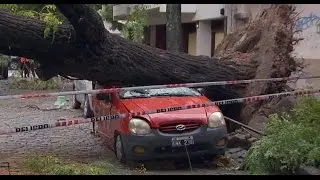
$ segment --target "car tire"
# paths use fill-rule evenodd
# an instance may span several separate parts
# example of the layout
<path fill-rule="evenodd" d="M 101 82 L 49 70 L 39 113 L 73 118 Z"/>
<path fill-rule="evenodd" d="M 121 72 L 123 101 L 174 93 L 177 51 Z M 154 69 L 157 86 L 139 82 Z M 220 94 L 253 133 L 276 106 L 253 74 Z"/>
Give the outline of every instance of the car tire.
<path fill-rule="evenodd" d="M 89 98 L 87 94 L 85 94 L 83 108 L 83 114 L 85 118 L 89 118 L 93 117 L 93 112 L 90 106 Z"/>
<path fill-rule="evenodd" d="M 115 140 L 114 147 L 115 155 L 117 159 L 120 163 L 124 163 L 125 165 L 126 161 L 126 160 L 124 152 L 123 144 L 122 139 L 120 134 L 118 134 L 115 136 Z"/>
<path fill-rule="evenodd" d="M 78 100 L 77 102 L 76 95 L 72 95 L 71 102 L 72 100 L 71 104 L 72 102 L 72 108 L 75 109 L 79 109 L 81 106 L 81 104 Z M 73 87 L 72 88 L 74 92 L 75 90 L 75 86 L 73 83 Z"/>
<path fill-rule="evenodd" d="M 0 77 L 1 75 L 2 79 L 8 79 L 8 66 L 4 64 L 1 64 L 0 70 L 1 72 Z"/>

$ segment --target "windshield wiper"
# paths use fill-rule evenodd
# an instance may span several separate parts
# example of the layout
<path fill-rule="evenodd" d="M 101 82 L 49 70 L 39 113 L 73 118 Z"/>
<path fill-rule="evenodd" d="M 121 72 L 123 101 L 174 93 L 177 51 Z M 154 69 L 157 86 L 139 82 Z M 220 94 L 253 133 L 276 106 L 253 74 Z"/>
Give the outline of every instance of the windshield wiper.
<path fill-rule="evenodd" d="M 134 96 L 124 97 L 124 99 L 128 99 L 139 98 L 149 98 L 152 96 L 146 95 L 137 95 L 139 96 Z"/>
<path fill-rule="evenodd" d="M 174 94 L 168 93 L 165 93 L 161 94 L 154 94 L 150 96 L 174 96 L 178 97 L 189 96 L 195 96 L 197 95 L 183 94 Z"/>
<path fill-rule="evenodd" d="M 147 91 L 140 89 L 136 89 L 138 90 L 132 90 L 132 92 L 143 94 L 148 94 L 148 92 L 145 92 Z M 131 92 L 130 91 L 130 93 L 131 93 Z"/>

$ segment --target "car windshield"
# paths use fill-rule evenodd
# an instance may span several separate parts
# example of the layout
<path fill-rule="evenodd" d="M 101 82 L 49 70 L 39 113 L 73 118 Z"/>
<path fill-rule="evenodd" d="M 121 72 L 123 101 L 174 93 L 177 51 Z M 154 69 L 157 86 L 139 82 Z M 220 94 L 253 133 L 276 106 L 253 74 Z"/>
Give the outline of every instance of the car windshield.
<path fill-rule="evenodd" d="M 138 98 L 158 97 L 165 96 L 169 96 L 174 97 L 174 96 L 178 97 L 185 96 L 199 96 L 202 94 L 197 91 L 193 89 L 185 87 L 178 87 L 176 88 L 169 88 L 153 89 L 135 90 L 124 90 L 119 93 L 121 99 Z"/>

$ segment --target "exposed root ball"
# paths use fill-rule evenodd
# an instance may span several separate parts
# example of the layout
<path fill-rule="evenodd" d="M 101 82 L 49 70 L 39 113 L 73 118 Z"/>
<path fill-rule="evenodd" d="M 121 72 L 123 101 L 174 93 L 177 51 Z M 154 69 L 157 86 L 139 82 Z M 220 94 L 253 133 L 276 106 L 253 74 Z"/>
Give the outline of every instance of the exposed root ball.
<path fill-rule="evenodd" d="M 297 15 L 295 8 L 289 5 L 273 5 L 267 9 L 255 20 L 251 22 L 246 26 L 228 35 L 221 44 L 217 47 L 217 56 L 224 61 L 235 61 L 240 64 L 257 64 L 257 68 L 255 72 L 254 78 L 266 78 L 287 77 L 293 72 L 303 65 L 298 63 L 291 57 L 291 53 L 293 50 L 293 44 L 296 44 L 299 39 L 294 39 L 294 27 Z M 281 92 L 286 88 L 286 82 L 265 82 L 261 83 L 252 83 L 248 85 L 241 85 L 243 86 L 234 85 L 242 95 L 243 97 L 250 96 Z M 252 103 L 243 105 L 241 116 L 241 120 L 247 124 L 255 114 L 259 112 L 262 102 L 254 102 Z"/>

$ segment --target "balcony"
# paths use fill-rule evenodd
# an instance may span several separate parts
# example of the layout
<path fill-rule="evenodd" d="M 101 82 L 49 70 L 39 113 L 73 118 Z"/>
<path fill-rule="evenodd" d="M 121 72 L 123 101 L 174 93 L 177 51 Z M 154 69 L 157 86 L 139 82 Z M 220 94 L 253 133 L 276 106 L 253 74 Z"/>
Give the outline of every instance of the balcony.
<path fill-rule="evenodd" d="M 130 14 L 131 6 L 134 4 L 117 4 L 119 5 L 114 5 L 113 8 L 113 16 L 114 20 L 125 20 L 125 18 Z"/>
<path fill-rule="evenodd" d="M 125 20 L 128 15 L 132 12 L 135 7 L 140 6 L 141 6 L 148 10 L 154 14 L 154 13 L 158 14 L 162 14 L 166 12 L 166 4 L 118 4 L 113 6 L 113 16 L 114 20 Z M 181 7 L 181 12 L 182 14 L 189 13 L 196 13 L 196 4 L 182 4 Z"/>

